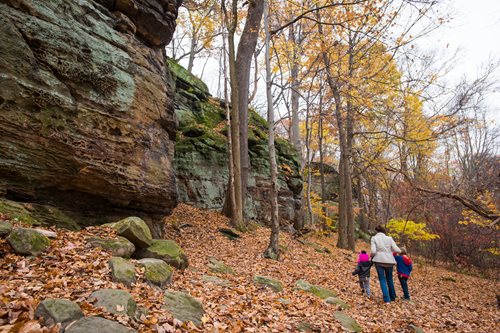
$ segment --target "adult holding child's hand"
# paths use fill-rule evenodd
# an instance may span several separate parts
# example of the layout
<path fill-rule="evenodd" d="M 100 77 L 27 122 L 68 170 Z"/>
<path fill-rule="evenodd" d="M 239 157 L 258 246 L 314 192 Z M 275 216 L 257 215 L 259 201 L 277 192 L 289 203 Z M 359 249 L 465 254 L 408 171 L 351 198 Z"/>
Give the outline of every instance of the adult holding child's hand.
<path fill-rule="evenodd" d="M 371 239 L 371 252 L 372 260 L 375 264 L 375 265 L 383 295 L 383 301 L 387 304 L 396 299 L 393 277 L 393 268 L 396 264 L 396 261 L 393 255 L 394 252 L 399 253 L 401 252 L 400 248 L 397 246 L 392 237 L 386 235 L 386 230 L 382 225 L 378 225 L 375 229 L 376 233 Z"/>

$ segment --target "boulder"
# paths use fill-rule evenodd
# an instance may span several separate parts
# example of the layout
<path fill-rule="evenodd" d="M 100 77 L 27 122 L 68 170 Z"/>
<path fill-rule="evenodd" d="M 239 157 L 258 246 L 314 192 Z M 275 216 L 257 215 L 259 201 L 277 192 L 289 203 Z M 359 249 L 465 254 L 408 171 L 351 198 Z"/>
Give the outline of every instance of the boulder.
<path fill-rule="evenodd" d="M 192 321 L 196 325 L 201 325 L 201 319 L 204 314 L 204 312 L 202 303 L 188 294 L 180 291 L 165 291 L 165 308 L 177 319 L 181 321 Z"/>
<path fill-rule="evenodd" d="M 89 333 L 93 332 L 106 333 L 133 333 L 137 332 L 137 331 L 110 320 L 99 317 L 87 317 L 79 320 L 75 322 L 66 328 L 65 333 Z"/>
<path fill-rule="evenodd" d="M 346 330 L 349 332 L 362 332 L 363 330 L 361 326 L 357 323 L 358 322 L 344 313 L 344 312 L 340 311 L 336 311 L 334 314 L 335 319 L 340 322 L 341 326 Z"/>
<path fill-rule="evenodd" d="M 223 274 L 236 274 L 233 268 L 227 266 L 224 262 L 220 261 L 215 258 L 211 257 L 210 259 L 209 257 L 209 265 L 208 263 L 209 269 L 213 272 Z"/>
<path fill-rule="evenodd" d="M 176 125 L 170 79 L 164 55 L 164 46 L 170 40 L 175 29 L 177 10 L 182 1 L 174 0 L 81 0 L 77 1 L 51 0 L 47 1 L 0 1 L 0 134 L 0 193 L 27 203 L 56 208 L 82 226 L 113 221 L 131 215 L 142 214 L 151 221 L 152 231 L 159 237 L 162 229 L 161 218 L 169 213 L 178 204 L 173 163 Z"/>
<path fill-rule="evenodd" d="M 141 218 L 137 217 L 128 217 L 110 225 L 116 230 L 117 234 L 127 239 L 135 245 L 139 249 L 147 247 L 151 244 L 152 238 L 151 231 L 147 225 Z"/>
<path fill-rule="evenodd" d="M 173 272 L 173 268 L 160 259 L 150 258 L 146 258 L 138 261 L 139 265 L 145 268 L 145 273 L 144 273 L 146 281 L 151 284 L 163 288 L 171 283 Z"/>
<path fill-rule="evenodd" d="M 47 249 L 50 245 L 50 241 L 47 237 L 36 231 L 32 229 L 26 228 L 14 228 L 11 232 L 7 238 L 7 240 L 12 247 L 16 253 L 24 255 L 30 255 L 37 256 Z"/>
<path fill-rule="evenodd" d="M 135 254 L 136 257 L 141 259 L 144 258 L 153 258 L 160 259 L 172 266 L 179 269 L 184 269 L 188 267 L 188 260 L 186 256 L 183 251 L 177 243 L 171 240 L 160 240 L 154 239 L 149 247 L 145 248 L 138 249 Z"/>
<path fill-rule="evenodd" d="M 203 281 L 208 283 L 212 283 L 216 285 L 222 286 L 226 286 L 224 287 L 230 286 L 230 281 L 225 279 L 224 279 L 209 275 L 203 275 L 202 278 Z"/>
<path fill-rule="evenodd" d="M 129 287 L 136 282 L 135 267 L 131 262 L 123 258 L 119 257 L 114 257 L 109 260 L 109 264 L 111 269 L 111 276 L 113 281 L 117 282 L 122 283 Z"/>
<path fill-rule="evenodd" d="M 127 239 L 123 237 L 118 237 L 115 239 L 106 239 L 98 237 L 93 237 L 89 239 L 89 244 L 94 247 L 99 247 L 107 251 L 110 251 L 113 256 L 129 258 L 134 253 L 135 249 L 134 244 Z"/>
<path fill-rule="evenodd" d="M 348 304 L 339 298 L 337 297 L 326 297 L 328 298 L 324 299 L 325 303 L 335 305 L 341 308 L 342 309 L 346 309 L 350 307 Z"/>
<path fill-rule="evenodd" d="M 263 285 L 268 287 L 277 292 L 281 292 L 283 289 L 283 285 L 281 281 L 267 277 L 255 275 L 253 279 L 255 284 Z"/>
<path fill-rule="evenodd" d="M 8 235 L 9 235 L 13 228 L 12 224 L 6 221 L 0 221 L 0 237 L 4 237 Z"/>
<path fill-rule="evenodd" d="M 118 315 L 127 315 L 133 317 L 136 311 L 137 305 L 135 301 L 130 293 L 124 290 L 114 289 L 102 289 L 93 292 L 88 298 L 89 302 L 95 302 L 94 305 L 96 307 L 103 307 L 107 312 Z"/>
<path fill-rule="evenodd" d="M 313 294 L 321 298 L 321 299 L 325 299 L 329 297 L 336 297 L 337 295 L 335 292 L 323 287 L 315 285 L 313 285 L 304 280 L 298 280 L 296 284 L 296 288 Z"/>
<path fill-rule="evenodd" d="M 60 323 L 63 330 L 67 326 L 72 322 L 84 317 L 83 313 L 80 308 L 79 305 L 71 301 L 64 299 L 45 299 L 40 303 L 36 309 L 35 314 L 35 318 L 43 318 L 45 326 L 51 326 Z"/>

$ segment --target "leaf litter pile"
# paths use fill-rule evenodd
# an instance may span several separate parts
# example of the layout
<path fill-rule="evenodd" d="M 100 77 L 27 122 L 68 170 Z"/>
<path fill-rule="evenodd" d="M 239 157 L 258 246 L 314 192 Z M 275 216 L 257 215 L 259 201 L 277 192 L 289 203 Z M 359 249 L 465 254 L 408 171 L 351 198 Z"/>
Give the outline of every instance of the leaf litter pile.
<path fill-rule="evenodd" d="M 498 332 L 500 320 L 496 297 L 498 284 L 494 281 L 455 273 L 427 265 L 417 259 L 409 283 L 412 302 L 400 300 L 384 306 L 374 268 L 371 279 L 372 299 L 362 297 L 356 277 L 351 276 L 357 254 L 333 247 L 334 239 L 314 235 L 297 239 L 286 233 L 280 233 L 281 257 L 279 261 L 265 259 L 261 256 L 268 243 L 270 229 L 261 228 L 241 234 L 240 238 L 232 239 L 219 232 L 219 228 L 228 227 L 228 219 L 217 213 L 198 209 L 185 205 L 179 205 L 171 216 L 165 219 L 166 237 L 175 240 L 184 250 L 190 261 L 188 269 L 175 271 L 170 289 L 185 291 L 202 301 L 205 312 L 200 327 L 174 319 L 163 307 L 163 291 L 145 284 L 142 269 L 137 269 L 138 281 L 130 289 L 111 280 L 108 262 L 112 255 L 86 244 L 92 236 L 113 236 L 110 228 L 92 227 L 76 232 L 57 229 L 57 239 L 52 239 L 50 249 L 38 257 L 26 257 L 15 255 L 5 239 L 0 239 L 0 332 L 57 332 L 58 327 L 47 328 L 33 316 L 39 302 L 47 298 L 65 298 L 78 303 L 86 316 L 95 315 L 114 320 L 143 332 L 344 332 L 342 327 L 333 314 L 340 309 L 337 304 L 329 304 L 312 294 L 296 289 L 296 282 L 301 279 L 334 291 L 350 307 L 342 311 L 358 322 L 365 332 L 416 332 L 417 326 L 425 332 Z M 94 291 L 103 288 L 125 289 L 131 293 L 139 306 L 147 308 L 148 313 L 138 318 L 110 314 L 88 302 L 87 298 Z M 283 290 L 278 292 L 253 282 L 255 274 L 282 281 Z M 214 258 L 232 268 L 234 273 L 218 273 L 211 271 L 209 262 Z M 359 242 L 358 249 L 370 250 L 368 244 Z M 402 294 L 397 278 L 395 282 L 397 296 Z M 21 222 L 10 221 L 19 226 Z"/>

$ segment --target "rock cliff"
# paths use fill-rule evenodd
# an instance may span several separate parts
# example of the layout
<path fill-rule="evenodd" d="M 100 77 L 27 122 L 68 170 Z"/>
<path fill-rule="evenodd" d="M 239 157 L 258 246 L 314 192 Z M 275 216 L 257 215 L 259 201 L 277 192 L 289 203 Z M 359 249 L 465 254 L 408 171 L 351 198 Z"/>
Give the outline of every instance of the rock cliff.
<path fill-rule="evenodd" d="M 0 0 L 0 196 L 11 200 L 23 202 L 28 210 L 53 209 L 64 216 L 60 222 L 67 218 L 81 225 L 106 222 L 128 215 L 147 215 L 155 234 L 161 233 L 159 226 L 151 222 L 168 213 L 177 203 L 174 169 L 172 164 L 176 129 L 168 72 L 166 68 L 163 46 L 169 42 L 175 27 L 178 5 L 177 0 L 82 0 L 76 1 L 54 0 Z"/>
<path fill-rule="evenodd" d="M 206 84 L 169 59 L 168 63 L 174 79 L 175 91 L 175 110 L 179 124 L 177 135 L 174 163 L 176 172 L 179 201 L 203 208 L 219 210 L 223 207 L 228 179 L 227 127 L 224 102 L 210 97 Z M 249 124 L 249 150 L 251 167 L 246 208 L 247 217 L 264 223 L 270 220 L 270 200 L 269 196 L 270 180 L 267 139 L 267 122 L 255 112 L 251 110 Z M 279 190 L 280 219 L 290 221 L 300 217 L 302 180 L 299 172 L 300 166 L 296 152 L 288 141 L 277 138 L 276 143 L 279 172 Z"/>

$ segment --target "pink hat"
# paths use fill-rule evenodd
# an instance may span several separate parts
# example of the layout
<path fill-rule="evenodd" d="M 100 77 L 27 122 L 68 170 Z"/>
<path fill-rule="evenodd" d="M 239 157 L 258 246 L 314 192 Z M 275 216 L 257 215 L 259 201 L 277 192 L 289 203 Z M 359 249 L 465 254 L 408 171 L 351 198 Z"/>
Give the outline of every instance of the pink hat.
<path fill-rule="evenodd" d="M 358 258 L 358 262 L 357 260 L 358 264 L 360 262 L 366 262 L 370 261 L 370 258 L 368 254 L 364 251 L 363 251 L 359 254 Z"/>

